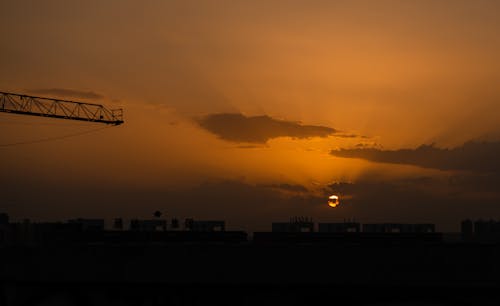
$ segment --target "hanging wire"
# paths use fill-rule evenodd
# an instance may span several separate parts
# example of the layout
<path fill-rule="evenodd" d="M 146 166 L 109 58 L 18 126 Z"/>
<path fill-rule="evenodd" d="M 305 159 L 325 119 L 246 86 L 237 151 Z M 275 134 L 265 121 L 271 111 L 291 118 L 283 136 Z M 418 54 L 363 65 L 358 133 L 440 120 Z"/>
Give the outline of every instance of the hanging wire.
<path fill-rule="evenodd" d="M 101 127 L 98 128 L 85 131 L 76 133 L 68 134 L 60 136 L 54 137 L 44 138 L 35 140 L 18 142 L 2 144 L 0 144 L 0 147 L 8 147 L 22 145 L 23 145 L 46 142 L 64 139 L 92 133 L 105 129 L 114 127 L 114 125 L 109 126 Z"/>
<path fill-rule="evenodd" d="M 4 121 L 0 120 L 0 125 L 12 125 L 33 126 L 35 127 L 40 126 L 45 126 L 66 127 L 72 127 L 77 126 L 79 127 L 88 125 L 88 123 L 80 123 L 80 124 L 72 122 L 70 123 L 47 123 L 35 122 L 37 123 L 30 122 L 26 122 L 8 121 Z"/>
<path fill-rule="evenodd" d="M 64 121 L 56 122 L 42 122 L 46 118 L 38 118 L 41 120 L 37 121 L 32 120 L 30 121 L 21 121 L 19 117 L 14 120 L 11 114 L 4 113 L 0 113 L 0 125 L 11 125 L 32 126 L 36 127 L 40 126 L 71 127 L 80 126 L 78 127 L 84 126 L 88 126 L 89 122 L 79 122 L 75 121 L 69 122 L 70 121 L 62 122 Z"/>

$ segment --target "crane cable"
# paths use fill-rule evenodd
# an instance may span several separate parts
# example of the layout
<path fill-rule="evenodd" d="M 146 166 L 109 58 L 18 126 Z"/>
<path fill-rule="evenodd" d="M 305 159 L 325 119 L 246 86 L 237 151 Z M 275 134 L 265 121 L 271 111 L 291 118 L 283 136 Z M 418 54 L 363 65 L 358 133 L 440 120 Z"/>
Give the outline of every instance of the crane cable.
<path fill-rule="evenodd" d="M 60 136 L 54 137 L 44 138 L 30 141 L 16 142 L 12 143 L 0 144 L 0 147 L 7 147 L 20 145 L 24 145 L 38 143 L 51 141 L 64 139 L 78 136 L 92 133 L 105 129 L 114 127 L 114 125 L 109 126 L 101 127 L 98 128 L 85 131 L 77 133 L 68 134 Z"/>

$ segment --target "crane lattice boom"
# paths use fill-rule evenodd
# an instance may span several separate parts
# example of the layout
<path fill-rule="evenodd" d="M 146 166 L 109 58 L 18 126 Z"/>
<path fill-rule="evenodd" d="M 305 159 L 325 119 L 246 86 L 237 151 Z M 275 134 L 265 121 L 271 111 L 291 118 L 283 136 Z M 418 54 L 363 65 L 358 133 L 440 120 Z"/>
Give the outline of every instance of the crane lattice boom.
<path fill-rule="evenodd" d="M 123 109 L 106 109 L 103 105 L 50 98 L 39 97 L 13 93 L 0 92 L 0 112 L 38 116 L 73 120 L 86 121 L 116 125 L 124 124 L 123 117 Z"/>

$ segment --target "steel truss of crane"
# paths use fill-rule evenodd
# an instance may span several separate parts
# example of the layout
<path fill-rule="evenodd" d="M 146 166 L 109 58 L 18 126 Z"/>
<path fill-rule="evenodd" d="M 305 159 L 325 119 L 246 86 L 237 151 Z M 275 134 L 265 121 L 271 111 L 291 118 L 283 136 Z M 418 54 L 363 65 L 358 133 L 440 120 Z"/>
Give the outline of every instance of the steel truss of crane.
<path fill-rule="evenodd" d="M 123 123 L 123 109 L 106 109 L 103 105 L 50 98 L 39 97 L 13 93 L 0 92 L 0 112 L 38 116 L 65 119 L 103 123 L 113 125 L 119 125 Z"/>

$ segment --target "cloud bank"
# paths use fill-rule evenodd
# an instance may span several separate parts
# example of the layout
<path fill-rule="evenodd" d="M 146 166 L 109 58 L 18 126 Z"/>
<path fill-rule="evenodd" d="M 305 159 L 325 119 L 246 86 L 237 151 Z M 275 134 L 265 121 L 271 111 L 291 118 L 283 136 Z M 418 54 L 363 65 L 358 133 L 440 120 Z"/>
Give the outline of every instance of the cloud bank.
<path fill-rule="evenodd" d="M 301 139 L 315 137 L 325 137 L 335 134 L 336 130 L 330 127 L 310 125 L 303 125 L 297 122 L 280 120 L 267 116 L 250 116 L 248 117 L 238 113 L 223 113 L 219 114 L 212 114 L 198 120 L 199 125 L 206 130 L 227 141 L 237 142 L 258 143 L 265 143 L 272 138 L 285 137 L 299 138 Z"/>
<path fill-rule="evenodd" d="M 353 158 L 357 158 L 375 162 L 415 165 L 421 167 L 445 170 L 464 170 L 480 172 L 500 172 L 500 142 L 479 142 L 471 141 L 452 149 L 446 149 L 438 148 L 433 145 L 422 145 L 414 149 L 385 150 L 370 148 L 363 148 L 332 150 L 331 154 L 338 157 Z"/>

